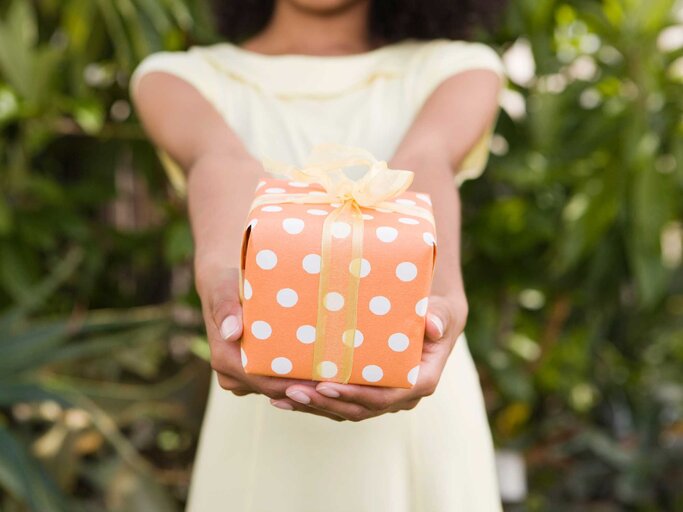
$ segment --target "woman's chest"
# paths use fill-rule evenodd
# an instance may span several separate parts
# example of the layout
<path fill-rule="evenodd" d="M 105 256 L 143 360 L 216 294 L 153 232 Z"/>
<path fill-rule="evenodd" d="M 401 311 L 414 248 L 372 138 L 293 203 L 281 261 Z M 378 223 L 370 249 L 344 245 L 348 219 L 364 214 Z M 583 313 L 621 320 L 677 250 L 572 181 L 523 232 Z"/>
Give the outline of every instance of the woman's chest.
<path fill-rule="evenodd" d="M 364 147 L 381 159 L 389 159 L 415 117 L 415 107 L 407 84 L 401 80 L 380 80 L 368 86 L 327 97 L 320 95 L 286 97 L 265 93 L 241 84 L 234 84 L 227 89 L 224 105 L 224 114 L 227 121 L 254 156 L 267 156 L 286 159 L 295 163 L 302 163 L 313 145 L 323 142 L 333 142 Z"/>

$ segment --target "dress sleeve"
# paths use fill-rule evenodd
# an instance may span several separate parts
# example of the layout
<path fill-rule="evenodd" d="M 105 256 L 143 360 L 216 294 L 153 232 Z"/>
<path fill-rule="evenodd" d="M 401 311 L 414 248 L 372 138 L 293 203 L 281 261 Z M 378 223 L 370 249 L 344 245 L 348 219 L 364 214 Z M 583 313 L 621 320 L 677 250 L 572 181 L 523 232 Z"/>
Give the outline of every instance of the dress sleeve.
<path fill-rule="evenodd" d="M 444 80 L 461 72 L 474 69 L 487 69 L 492 71 L 502 78 L 503 84 L 501 90 L 507 86 L 507 80 L 502 60 L 493 48 L 482 43 L 455 40 L 441 39 L 434 41 L 430 49 L 430 54 L 422 61 L 421 68 L 418 74 L 417 98 L 421 105 L 429 96 Z M 466 180 L 476 178 L 482 174 L 488 161 L 489 151 L 489 145 L 495 129 L 494 121 L 479 138 L 464 158 L 454 177 L 455 182 L 458 186 Z"/>
<path fill-rule="evenodd" d="M 199 50 L 192 47 L 185 51 L 160 51 L 147 55 L 134 69 L 129 81 L 129 94 L 133 95 L 143 76 L 151 71 L 160 71 L 174 75 L 188 83 L 204 97 L 218 112 L 222 113 L 223 107 L 220 89 L 214 68 L 199 54 Z M 154 147 L 173 187 L 181 195 L 185 195 L 185 177 L 182 168 L 162 148 Z"/>
<path fill-rule="evenodd" d="M 129 93 L 133 93 L 144 75 L 153 71 L 160 71 L 174 75 L 190 84 L 208 101 L 220 112 L 222 108 L 220 97 L 220 89 L 217 79 L 215 69 L 202 57 L 198 48 L 193 47 L 185 51 L 160 51 L 147 55 L 134 69 L 129 82 Z"/>

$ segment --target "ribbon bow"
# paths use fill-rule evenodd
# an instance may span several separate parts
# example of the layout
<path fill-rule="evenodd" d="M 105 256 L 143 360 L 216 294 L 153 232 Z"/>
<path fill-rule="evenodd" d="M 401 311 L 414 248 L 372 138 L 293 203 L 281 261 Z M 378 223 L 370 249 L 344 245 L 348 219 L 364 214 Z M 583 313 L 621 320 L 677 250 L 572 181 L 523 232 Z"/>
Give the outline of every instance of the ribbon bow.
<path fill-rule="evenodd" d="M 353 200 L 362 207 L 376 207 L 381 203 L 396 197 L 407 190 L 411 184 L 414 176 L 413 171 L 389 169 L 385 161 L 376 160 L 367 150 L 357 147 L 334 144 L 321 144 L 314 147 L 304 168 L 299 168 L 266 158 L 263 163 L 266 170 L 286 176 L 293 180 L 321 185 L 329 195 L 335 196 L 335 200 Z M 359 180 L 350 179 L 342 169 L 354 166 L 363 166 L 369 169 Z"/>
<path fill-rule="evenodd" d="M 304 167 L 300 168 L 267 158 L 261 160 L 265 169 L 293 180 L 322 186 L 326 193 L 268 193 L 256 197 L 252 204 L 251 210 L 264 205 L 281 203 L 332 204 L 341 203 L 325 217 L 321 241 L 321 260 L 315 342 L 313 352 L 312 380 L 329 380 L 345 383 L 349 381 L 352 369 L 357 316 L 358 291 L 361 271 L 364 221 L 361 208 L 381 209 L 422 218 L 434 224 L 431 211 L 413 204 L 398 203 L 392 200 L 407 190 L 414 177 L 413 171 L 390 169 L 385 161 L 376 160 L 366 149 L 329 143 L 314 146 Z M 355 166 L 367 167 L 366 173 L 357 180 L 349 178 L 343 169 Z M 349 228 L 346 236 L 339 236 L 333 227 L 345 224 Z M 339 308 L 329 302 L 332 295 L 343 298 L 343 307 Z"/>

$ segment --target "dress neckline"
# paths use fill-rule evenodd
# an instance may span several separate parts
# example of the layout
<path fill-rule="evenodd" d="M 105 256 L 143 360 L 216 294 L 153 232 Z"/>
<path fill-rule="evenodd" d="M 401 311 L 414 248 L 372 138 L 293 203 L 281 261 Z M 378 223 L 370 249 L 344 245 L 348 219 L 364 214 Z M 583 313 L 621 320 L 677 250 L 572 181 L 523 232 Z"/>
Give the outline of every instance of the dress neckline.
<path fill-rule="evenodd" d="M 412 39 L 404 39 L 400 41 L 383 45 L 368 51 L 350 54 L 334 55 L 320 55 L 291 53 L 279 54 L 266 54 L 247 49 L 228 41 L 217 43 L 218 47 L 228 48 L 248 59 L 251 59 L 256 62 L 302 61 L 323 62 L 353 62 L 365 60 L 417 42 Z"/>
<path fill-rule="evenodd" d="M 417 51 L 433 43 L 415 39 L 405 39 L 398 42 L 384 45 L 362 53 L 339 55 L 329 55 L 283 54 L 273 55 L 263 54 L 242 48 L 232 42 L 221 42 L 206 46 L 194 46 L 191 51 L 196 52 L 210 63 L 221 75 L 241 82 L 268 95 L 287 100 L 298 99 L 326 100 L 366 87 L 377 80 L 395 78 L 405 75 Z"/>

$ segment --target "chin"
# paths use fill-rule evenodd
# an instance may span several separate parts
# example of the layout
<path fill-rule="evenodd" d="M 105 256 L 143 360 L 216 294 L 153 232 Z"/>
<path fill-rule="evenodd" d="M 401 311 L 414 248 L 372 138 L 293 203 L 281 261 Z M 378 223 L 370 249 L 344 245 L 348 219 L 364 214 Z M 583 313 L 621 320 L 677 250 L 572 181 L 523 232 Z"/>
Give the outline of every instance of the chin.
<path fill-rule="evenodd" d="M 342 11 L 356 4 L 366 2 L 369 0 L 282 0 L 288 3 L 299 9 L 318 14 L 327 14 Z"/>

